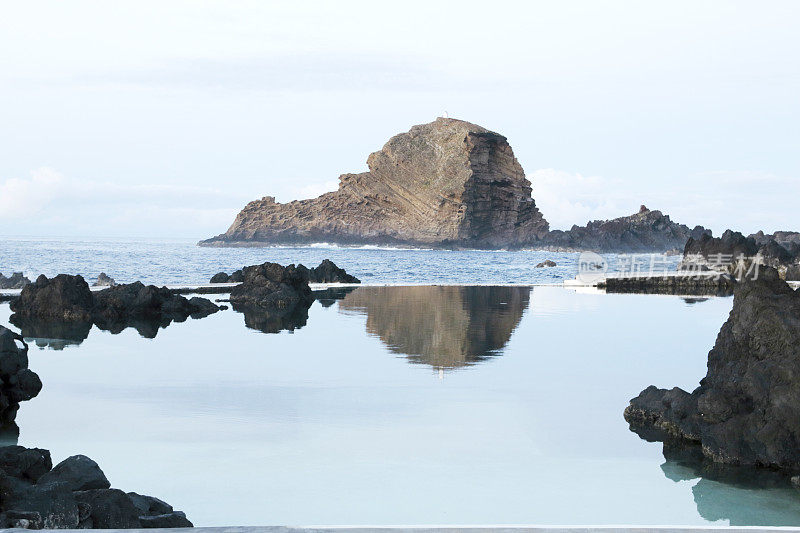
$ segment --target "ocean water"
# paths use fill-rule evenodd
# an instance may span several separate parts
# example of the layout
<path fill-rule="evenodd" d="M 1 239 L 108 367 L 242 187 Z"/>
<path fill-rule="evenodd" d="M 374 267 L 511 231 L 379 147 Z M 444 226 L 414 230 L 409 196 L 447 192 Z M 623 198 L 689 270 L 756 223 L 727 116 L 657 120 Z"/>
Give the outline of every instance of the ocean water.
<path fill-rule="evenodd" d="M 155 284 L 205 284 L 213 274 L 222 271 L 229 273 L 244 266 L 271 261 L 283 264 L 300 263 L 312 268 L 327 257 L 367 284 L 511 284 L 526 285 L 558 283 L 576 277 L 579 254 L 541 251 L 464 251 L 414 250 L 373 247 L 345 248 L 324 244 L 301 247 L 245 248 L 214 248 L 198 247 L 194 241 L 184 240 L 141 241 L 136 240 L 58 239 L 0 238 L 0 274 L 23 271 L 31 280 L 43 273 L 49 277 L 60 273 L 81 274 L 89 281 L 103 271 L 119 282 L 139 281 Z M 555 261 L 558 266 L 549 268 L 536 268 L 537 264 L 547 259 Z M 680 257 L 671 256 L 664 260 L 673 270 Z M 616 254 L 606 254 L 606 258 L 612 266 L 617 258 Z"/>
<path fill-rule="evenodd" d="M 575 256 L 540 252 L 452 252 L 320 249 L 200 249 L 184 243 L 106 245 L 39 241 L 23 248 L 6 241 L 2 260 L 16 269 L 27 263 L 35 271 L 107 272 L 119 278 L 184 283 L 202 281 L 211 273 L 267 259 L 315 264 L 325 256 L 375 283 L 428 283 L 415 286 L 366 286 L 322 294 L 305 315 L 282 320 L 228 310 L 163 328 L 140 323 L 117 334 L 88 327 L 25 326 L 31 368 L 40 375 L 45 386 L 38 397 L 21 405 L 18 443 L 50 449 L 55 462 L 79 452 L 97 460 L 115 487 L 158 496 L 184 511 L 196 525 L 380 525 L 461 524 L 800 525 L 800 496 L 785 477 L 770 472 L 708 468 L 693 450 L 664 450 L 660 443 L 645 442 L 629 430 L 622 414 L 629 400 L 650 384 L 692 390 L 705 373 L 707 354 L 731 308 L 731 298 L 688 299 L 654 295 L 608 295 L 584 289 L 521 285 L 544 274 L 529 265 L 549 257 L 564 265 Z M 475 278 L 483 284 L 517 284 L 513 286 L 452 286 Z M 11 323 L 8 304 L 0 304 L 0 325 Z"/>

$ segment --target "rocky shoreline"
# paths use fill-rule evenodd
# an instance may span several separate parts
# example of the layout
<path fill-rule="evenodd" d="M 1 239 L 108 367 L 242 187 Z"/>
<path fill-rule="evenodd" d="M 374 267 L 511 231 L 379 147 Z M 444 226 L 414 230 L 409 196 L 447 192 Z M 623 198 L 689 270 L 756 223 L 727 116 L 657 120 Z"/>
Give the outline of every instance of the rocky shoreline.
<path fill-rule="evenodd" d="M 733 308 L 708 356 L 708 374 L 691 394 L 679 388 L 661 389 L 651 386 L 631 401 L 624 414 L 632 430 L 650 439 L 678 441 L 701 446 L 703 454 L 712 461 L 729 464 L 774 468 L 792 473 L 800 472 L 800 329 L 800 290 L 792 290 L 773 268 L 765 267 L 757 279 L 744 280 L 735 286 Z"/>

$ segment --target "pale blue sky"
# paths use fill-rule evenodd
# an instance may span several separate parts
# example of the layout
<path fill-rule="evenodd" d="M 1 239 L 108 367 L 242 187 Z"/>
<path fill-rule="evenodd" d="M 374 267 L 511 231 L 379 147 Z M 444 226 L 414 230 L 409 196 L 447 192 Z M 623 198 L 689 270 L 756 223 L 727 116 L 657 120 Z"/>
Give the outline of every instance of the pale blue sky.
<path fill-rule="evenodd" d="M 339 173 L 364 171 L 366 158 L 392 135 L 445 113 L 477 123 L 506 135 L 534 186 L 534 196 L 554 228 L 633 213 L 641 203 L 663 210 L 682 223 L 743 230 L 800 229 L 797 200 L 800 195 L 800 59 L 800 2 L 623 2 L 405 2 L 386 5 L 374 2 L 33 2 L 5 3 L 0 18 L 0 235 L 160 236 L 201 238 L 223 232 L 246 201 L 270 194 L 283 201 L 307 197 L 335 187 Z"/>

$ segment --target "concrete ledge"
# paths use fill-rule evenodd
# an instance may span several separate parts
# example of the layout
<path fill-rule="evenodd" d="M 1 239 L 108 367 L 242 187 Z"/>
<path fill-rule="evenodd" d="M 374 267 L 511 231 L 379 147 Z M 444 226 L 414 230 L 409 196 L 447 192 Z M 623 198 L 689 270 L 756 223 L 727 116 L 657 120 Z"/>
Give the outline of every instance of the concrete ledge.
<path fill-rule="evenodd" d="M 116 533 L 153 533 L 157 532 L 188 533 L 715 533 L 794 532 L 800 533 L 800 527 L 742 527 L 698 526 L 445 526 L 441 527 L 431 526 L 355 526 L 311 527 L 256 526 L 252 527 L 211 527 L 160 529 L 110 529 L 102 531 Z M 43 531 L 86 533 L 85 529 L 75 530 L 45 530 Z M 20 533 L 30 531 L 23 529 L 5 529 L 0 531 Z"/>

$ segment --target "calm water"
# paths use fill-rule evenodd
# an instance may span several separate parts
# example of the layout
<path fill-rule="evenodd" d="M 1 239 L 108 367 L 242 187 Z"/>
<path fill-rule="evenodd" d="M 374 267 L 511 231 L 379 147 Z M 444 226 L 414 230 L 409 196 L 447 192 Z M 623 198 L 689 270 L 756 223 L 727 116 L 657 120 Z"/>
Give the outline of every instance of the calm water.
<path fill-rule="evenodd" d="M 518 284 L 527 285 L 559 282 L 576 277 L 578 253 L 535 252 L 402 250 L 370 247 L 351 249 L 325 245 L 293 248 L 203 248 L 188 240 L 164 241 L 134 241 L 0 238 L 0 273 L 23 271 L 32 280 L 42 272 L 50 277 L 60 273 L 81 274 L 91 281 L 101 272 L 105 272 L 119 282 L 139 281 L 157 284 L 187 284 L 206 283 L 215 272 L 231 272 L 244 266 L 271 261 L 283 264 L 302 263 L 309 267 L 318 265 L 324 258 L 329 258 L 365 283 Z M 558 267 L 536 269 L 535 265 L 547 259 L 555 261 Z M 681 257 L 673 256 L 667 259 L 673 269 Z M 608 254 L 609 264 L 614 265 L 615 255 Z"/>
<path fill-rule="evenodd" d="M 52 340 L 54 329 L 30 348 L 30 365 L 44 381 L 43 393 L 20 408 L 20 444 L 49 448 L 56 460 L 81 452 L 97 460 L 115 486 L 160 496 L 186 512 L 196 525 L 335 524 L 666 524 L 800 525 L 800 497 L 783 479 L 746 474 L 730 479 L 677 453 L 663 453 L 661 444 L 644 442 L 628 429 L 621 415 L 629 399 L 649 384 L 693 388 L 705 372 L 706 354 L 732 305 L 729 298 L 689 303 L 678 297 L 576 293 L 559 287 L 444 287 L 363 287 L 313 303 L 305 324 L 275 323 L 229 310 L 155 331 L 140 327 L 149 339 L 130 328 L 117 335 L 95 329 L 79 333 L 70 344 Z M 228 270 L 256 251 L 238 251 Z M 8 324 L 9 306 L 0 305 L 0 323 Z"/>

